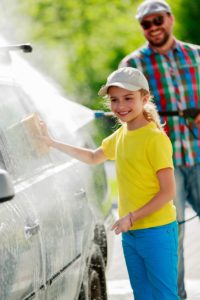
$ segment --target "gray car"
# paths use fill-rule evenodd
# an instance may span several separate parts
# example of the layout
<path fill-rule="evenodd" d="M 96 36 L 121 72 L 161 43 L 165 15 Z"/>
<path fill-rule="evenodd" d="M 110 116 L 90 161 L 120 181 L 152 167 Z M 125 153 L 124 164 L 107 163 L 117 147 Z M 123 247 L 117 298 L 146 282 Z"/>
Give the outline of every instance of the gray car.
<path fill-rule="evenodd" d="M 92 123 L 93 115 L 89 109 L 68 100 L 41 75 L 38 71 L 33 68 L 20 56 L 14 50 L 19 48 L 5 47 L 0 50 L 0 163 L 1 173 L 0 180 L 5 180 L 0 186 L 0 296 L 0 300 L 32 299 L 83 300 L 90 299 L 107 300 L 105 270 L 112 242 L 109 228 L 113 221 L 111 199 L 108 192 L 104 165 L 88 166 L 54 149 L 50 150 L 44 147 L 37 137 L 37 124 L 34 120 L 40 117 L 47 123 L 50 133 L 56 138 L 80 146 L 95 146 L 87 127 Z M 8 182 L 8 190 L 14 188 L 14 192 L 5 191 L 3 187 L 7 186 L 5 182 Z"/>

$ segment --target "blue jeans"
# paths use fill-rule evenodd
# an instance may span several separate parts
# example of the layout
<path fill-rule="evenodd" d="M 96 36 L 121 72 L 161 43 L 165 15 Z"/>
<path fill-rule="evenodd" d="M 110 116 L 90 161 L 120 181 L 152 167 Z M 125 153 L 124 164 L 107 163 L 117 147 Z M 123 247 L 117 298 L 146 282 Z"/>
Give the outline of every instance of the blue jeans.
<path fill-rule="evenodd" d="M 178 222 L 185 220 L 185 206 L 186 202 L 189 202 L 196 213 L 200 214 L 200 165 L 196 165 L 191 167 L 180 166 L 175 168 L 176 188 L 177 192 L 176 193 L 176 198 L 174 199 L 174 203 L 177 209 L 177 218 Z M 178 252 L 179 256 L 178 267 L 178 285 L 179 295 L 181 299 L 186 299 L 187 297 L 185 289 L 184 278 L 184 250 L 183 246 L 184 236 L 184 224 L 179 224 L 179 248 Z"/>
<path fill-rule="evenodd" d="M 178 268 L 178 228 L 177 221 L 166 225 L 146 229 L 132 230 L 122 234 L 122 242 L 125 259 L 132 288 L 135 300 L 178 300 L 177 278 Z"/>

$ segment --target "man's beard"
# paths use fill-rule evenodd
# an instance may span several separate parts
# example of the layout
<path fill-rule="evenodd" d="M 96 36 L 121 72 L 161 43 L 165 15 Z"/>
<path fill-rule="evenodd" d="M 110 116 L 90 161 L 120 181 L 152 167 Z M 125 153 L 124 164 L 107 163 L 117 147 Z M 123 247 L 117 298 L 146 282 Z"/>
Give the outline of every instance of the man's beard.
<path fill-rule="evenodd" d="M 166 32 L 165 33 L 163 39 L 158 42 L 155 42 L 149 39 L 148 40 L 150 45 L 153 47 L 159 48 L 164 46 L 166 44 L 170 37 L 170 34 Z"/>

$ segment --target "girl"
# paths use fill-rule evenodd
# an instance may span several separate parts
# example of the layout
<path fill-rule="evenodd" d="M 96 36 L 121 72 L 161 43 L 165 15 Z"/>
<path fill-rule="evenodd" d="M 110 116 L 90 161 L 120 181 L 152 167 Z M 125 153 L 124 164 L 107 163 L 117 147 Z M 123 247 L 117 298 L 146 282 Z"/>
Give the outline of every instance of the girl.
<path fill-rule="evenodd" d="M 119 218 L 112 227 L 116 234 L 122 233 L 122 242 L 125 259 L 135 300 L 179 300 L 177 293 L 177 231 L 176 212 L 172 200 L 175 195 L 175 184 L 172 159 L 172 146 L 168 138 L 162 129 L 157 112 L 150 98 L 148 82 L 142 73 L 137 69 L 126 67 L 117 70 L 108 77 L 107 82 L 99 91 L 99 96 L 106 96 L 109 101 L 111 110 L 123 125 L 111 135 L 103 140 L 101 147 L 95 150 L 85 149 L 62 143 L 50 137 L 45 124 L 41 122 L 43 137 L 47 145 L 58 149 L 86 163 L 93 164 L 101 163 L 108 159 L 115 160 L 119 197 L 118 204 Z"/>

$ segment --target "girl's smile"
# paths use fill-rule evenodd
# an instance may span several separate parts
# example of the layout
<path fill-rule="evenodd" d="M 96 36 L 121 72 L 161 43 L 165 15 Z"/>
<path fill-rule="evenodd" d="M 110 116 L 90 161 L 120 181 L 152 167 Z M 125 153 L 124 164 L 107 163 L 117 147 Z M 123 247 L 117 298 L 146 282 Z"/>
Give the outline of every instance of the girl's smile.
<path fill-rule="evenodd" d="M 111 86 L 108 91 L 109 98 L 110 100 L 110 104 L 112 112 L 120 119 L 120 121 L 127 123 L 128 130 L 132 130 L 144 125 L 147 123 L 146 119 L 144 118 L 143 111 L 144 104 L 146 103 L 146 100 L 144 96 L 142 96 L 140 91 L 132 91 L 124 89 L 120 87 L 115 86 Z"/>

